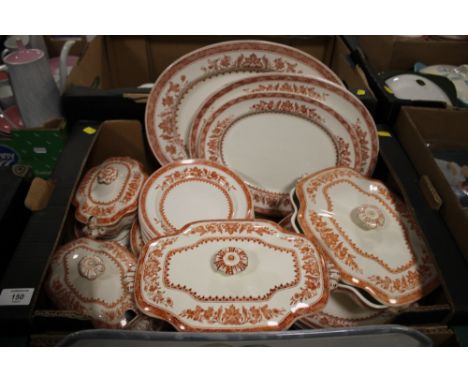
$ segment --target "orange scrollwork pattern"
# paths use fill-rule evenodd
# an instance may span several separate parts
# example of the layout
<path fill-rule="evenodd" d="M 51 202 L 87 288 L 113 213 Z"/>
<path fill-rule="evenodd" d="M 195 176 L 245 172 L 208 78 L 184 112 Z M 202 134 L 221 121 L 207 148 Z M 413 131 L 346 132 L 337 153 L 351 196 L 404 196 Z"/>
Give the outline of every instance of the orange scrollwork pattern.
<path fill-rule="evenodd" d="M 286 313 L 285 309 L 279 308 L 270 308 L 268 304 L 258 307 L 253 306 L 249 307 L 237 307 L 231 304 L 229 307 L 220 307 L 216 308 L 212 307 L 204 308 L 198 305 L 193 309 L 189 309 L 183 310 L 180 314 L 181 317 L 195 321 L 213 324 L 234 325 L 256 324 L 266 320 L 270 320 L 283 315 Z"/>
<path fill-rule="evenodd" d="M 203 72 L 208 73 L 241 70 L 270 71 L 293 73 L 301 73 L 303 72 L 297 69 L 297 64 L 289 62 L 279 57 L 272 60 L 265 56 L 259 56 L 253 53 L 249 55 L 241 54 L 235 57 L 226 54 L 221 57 L 211 60 L 207 60 L 207 65 L 201 68 Z"/>
<path fill-rule="evenodd" d="M 127 185 L 127 188 L 125 193 L 122 199 L 122 203 L 128 203 L 136 198 L 138 195 L 144 179 L 141 179 L 145 176 L 141 173 L 135 173 L 130 181 Z"/>
<path fill-rule="evenodd" d="M 164 191 L 171 186 L 176 183 L 189 179 L 205 179 L 213 182 L 218 184 L 225 189 L 229 191 L 237 189 L 234 185 L 230 184 L 227 179 L 216 171 L 210 170 L 203 167 L 191 166 L 179 171 L 174 171 L 164 177 L 164 180 L 156 188 Z"/>
<path fill-rule="evenodd" d="M 185 151 L 181 150 L 184 146 L 184 140 L 176 130 L 174 116 L 174 109 L 189 82 L 185 75 L 181 75 L 178 82 L 170 81 L 165 94 L 162 98 L 162 111 L 157 115 L 162 119 L 158 126 L 160 130 L 159 137 L 161 140 L 166 142 L 165 151 L 170 155 L 172 160 L 178 160 L 186 158 Z"/>
<path fill-rule="evenodd" d="M 219 224 L 221 223 L 206 224 L 200 225 L 191 229 L 192 234 L 198 234 L 201 236 L 208 234 L 227 233 L 231 235 L 236 234 L 255 234 L 259 236 L 268 235 L 272 235 L 277 232 L 273 229 L 265 226 L 257 225 L 250 223 L 227 222 Z"/>
<path fill-rule="evenodd" d="M 325 101 L 330 94 L 318 92 L 315 87 L 311 86 L 299 85 L 286 82 L 282 83 L 277 83 L 265 85 L 261 84 L 249 91 L 253 93 L 255 92 L 274 91 L 286 92 L 304 95 L 321 101 Z"/>
<path fill-rule="evenodd" d="M 321 274 L 317 260 L 318 256 L 315 256 L 314 250 L 311 245 L 301 238 L 296 238 L 294 241 L 294 247 L 297 248 L 302 255 L 302 269 L 304 272 L 305 284 L 300 290 L 291 297 L 290 304 L 297 304 L 308 300 L 317 295 L 317 291 L 320 287 L 322 281 L 320 275 Z"/>
<path fill-rule="evenodd" d="M 276 101 L 270 100 L 272 101 L 261 101 L 256 104 L 251 106 L 251 110 L 257 112 L 265 112 L 270 111 L 288 113 L 296 113 L 301 115 L 309 120 L 322 125 L 325 121 L 323 117 L 317 113 L 316 109 L 312 108 L 300 103 L 296 102 L 280 100 Z"/>
<path fill-rule="evenodd" d="M 221 152 L 220 147 L 220 143 L 222 142 L 222 138 L 227 129 L 233 122 L 233 117 L 229 117 L 217 122 L 216 126 L 210 133 L 209 139 L 208 139 L 206 144 L 207 150 L 207 159 L 214 161 L 219 161 Z M 200 150 L 202 150 L 202 154 L 204 157 L 204 147 Z"/>
<path fill-rule="evenodd" d="M 162 253 L 161 249 L 157 249 L 151 253 L 151 256 L 146 263 L 143 274 L 144 284 L 144 290 L 150 297 L 155 303 L 170 307 L 174 306 L 171 298 L 165 296 L 165 292 L 161 290 L 161 287 L 159 283 L 158 276 L 162 269 L 160 262 L 160 258 L 162 257 Z"/>
<path fill-rule="evenodd" d="M 291 203 L 287 194 L 285 195 L 277 193 L 272 193 L 256 188 L 252 186 L 251 188 L 252 194 L 253 199 L 256 205 L 266 206 L 268 209 L 282 211 L 288 211 L 292 209 Z M 257 208 L 260 212 L 261 208 Z"/>
<path fill-rule="evenodd" d="M 338 155 L 337 166 L 341 166 L 350 167 L 352 162 L 350 149 L 350 145 L 344 141 L 343 137 L 335 136 L 335 141 L 337 145 L 338 149 Z"/>
<path fill-rule="evenodd" d="M 358 137 L 361 149 L 361 159 L 363 164 L 367 163 L 369 159 L 371 154 L 369 148 L 368 134 L 362 128 L 360 119 L 358 118 L 351 126 L 356 132 Z"/>
<path fill-rule="evenodd" d="M 356 272 L 363 273 L 362 269 L 359 266 L 356 261 L 356 257 L 349 252 L 342 240 L 341 236 L 329 227 L 323 217 L 316 212 L 312 211 L 309 216 L 312 224 L 318 232 L 321 238 L 333 252 L 345 265 L 349 267 Z"/>
<path fill-rule="evenodd" d="M 394 279 L 387 276 L 383 277 L 378 275 L 374 275 L 368 278 L 381 288 L 391 293 L 404 293 L 410 290 L 419 288 L 429 279 L 433 277 L 434 269 L 426 264 L 431 264 L 431 259 L 427 256 L 422 258 L 415 271 L 410 270 L 404 275 L 398 278 Z"/>

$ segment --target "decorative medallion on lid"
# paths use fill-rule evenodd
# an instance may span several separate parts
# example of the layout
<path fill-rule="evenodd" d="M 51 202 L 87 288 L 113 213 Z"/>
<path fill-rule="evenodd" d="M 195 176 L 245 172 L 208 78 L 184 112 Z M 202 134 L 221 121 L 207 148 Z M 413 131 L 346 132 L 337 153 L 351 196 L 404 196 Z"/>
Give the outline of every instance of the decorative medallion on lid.
<path fill-rule="evenodd" d="M 243 271 L 247 268 L 248 264 L 248 258 L 246 253 L 242 249 L 234 247 L 229 247 L 220 250 L 217 252 L 214 263 L 217 269 L 227 275 L 233 275 Z"/>
<path fill-rule="evenodd" d="M 385 222 L 385 217 L 380 208 L 374 205 L 366 204 L 357 207 L 351 211 L 351 216 L 355 223 L 363 229 L 368 230 L 377 229 L 375 228 L 383 227 Z"/>
<path fill-rule="evenodd" d="M 101 258 L 95 255 L 89 256 L 84 256 L 80 261 L 78 266 L 80 275 L 85 278 L 89 280 L 93 280 L 100 276 L 105 270 L 104 262 L 101 259 Z"/>
<path fill-rule="evenodd" d="M 98 183 L 108 185 L 115 181 L 118 175 L 118 171 L 115 167 L 111 166 L 107 166 L 103 168 L 98 172 Z"/>

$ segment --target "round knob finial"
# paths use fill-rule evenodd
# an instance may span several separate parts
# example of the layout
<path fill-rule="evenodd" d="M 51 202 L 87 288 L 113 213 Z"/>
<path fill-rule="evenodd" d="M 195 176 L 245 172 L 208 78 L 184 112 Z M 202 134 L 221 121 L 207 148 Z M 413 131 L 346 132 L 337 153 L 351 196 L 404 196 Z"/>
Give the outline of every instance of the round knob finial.
<path fill-rule="evenodd" d="M 78 266 L 79 274 L 83 277 L 89 280 L 93 280 L 100 276 L 104 272 L 105 268 L 103 260 L 100 257 L 93 255 L 89 256 L 84 256 L 79 262 Z"/>
<path fill-rule="evenodd" d="M 360 227 L 365 230 L 372 230 L 384 226 L 385 221 L 385 217 L 380 208 L 374 205 L 364 204 L 352 210 L 351 215 L 354 222 Z"/>
<path fill-rule="evenodd" d="M 214 260 L 214 264 L 217 270 L 227 275 L 233 275 L 239 273 L 243 271 L 247 268 L 248 264 L 248 258 L 246 253 L 242 250 L 238 248 L 234 247 L 228 247 L 218 251 L 216 255 Z"/>

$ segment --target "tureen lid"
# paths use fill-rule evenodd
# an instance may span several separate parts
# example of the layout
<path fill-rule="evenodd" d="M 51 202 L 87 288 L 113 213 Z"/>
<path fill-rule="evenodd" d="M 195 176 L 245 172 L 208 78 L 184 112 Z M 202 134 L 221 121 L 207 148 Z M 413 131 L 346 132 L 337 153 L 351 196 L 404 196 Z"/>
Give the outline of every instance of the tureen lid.
<path fill-rule="evenodd" d="M 117 223 L 124 217 L 135 212 L 137 209 L 139 193 L 146 177 L 141 163 L 129 157 L 112 157 L 104 161 L 101 165 L 91 168 L 85 175 L 80 184 L 73 200 L 73 204 L 76 206 L 75 217 L 79 222 L 97 227 L 104 226 L 111 226 Z"/>
<path fill-rule="evenodd" d="M 328 298 L 328 275 L 320 249 L 303 236 L 287 232 L 273 222 L 261 220 L 212 220 L 190 223 L 176 234 L 155 240 L 147 244 L 140 255 L 135 282 L 135 297 L 138 308 L 145 314 L 167 320 L 180 331 L 261 331 L 286 329 L 298 318 L 318 310 L 324 306 Z"/>
<path fill-rule="evenodd" d="M 69 310 L 90 317 L 96 327 L 121 328 L 126 327 L 130 320 L 135 317 L 137 311 L 133 299 L 133 281 L 136 264 L 135 257 L 123 247 L 112 241 L 101 241 L 85 238 L 80 238 L 63 246 L 54 254 L 51 262 L 49 275 L 45 285 L 48 295 L 59 308 Z"/>
<path fill-rule="evenodd" d="M 296 193 L 300 206 L 297 219 L 305 235 L 318 241 L 326 250 L 329 257 L 340 271 L 342 280 L 346 283 L 364 289 L 380 302 L 389 306 L 397 306 L 406 305 L 416 301 L 434 289 L 439 283 L 438 274 L 419 227 L 406 207 L 380 182 L 368 179 L 348 168 L 331 168 L 304 177 L 296 184 Z"/>

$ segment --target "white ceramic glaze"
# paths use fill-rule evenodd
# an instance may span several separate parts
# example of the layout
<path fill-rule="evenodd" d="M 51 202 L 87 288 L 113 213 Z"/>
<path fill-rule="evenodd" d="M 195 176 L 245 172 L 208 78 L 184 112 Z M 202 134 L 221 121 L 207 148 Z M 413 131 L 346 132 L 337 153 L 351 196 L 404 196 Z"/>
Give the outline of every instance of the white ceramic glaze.
<path fill-rule="evenodd" d="M 403 74 L 394 76 L 386 80 L 385 83 L 393 92 L 395 96 L 400 99 L 426 101 L 436 101 L 443 102 L 451 106 L 452 104 L 449 98 L 443 90 L 436 84 L 432 81 L 424 77 L 414 74 Z"/>
<path fill-rule="evenodd" d="M 260 74 L 228 84 L 212 95 L 203 103 L 193 119 L 191 126 L 189 144 L 189 152 L 192 157 L 197 157 L 197 146 L 199 142 L 199 132 L 203 129 L 203 125 L 209 120 L 213 112 L 226 103 L 235 98 L 251 93 L 272 91 L 279 92 L 295 93 L 312 98 L 321 102 L 340 113 L 345 119 L 356 131 L 359 137 L 362 161 L 360 171 L 365 175 L 371 175 L 375 166 L 379 146 L 375 123 L 364 105 L 351 93 L 342 87 L 320 78 L 294 74 L 270 73 L 266 74 Z"/>
<path fill-rule="evenodd" d="M 128 317 L 134 317 L 137 312 L 133 297 L 133 284 L 136 265 L 135 257 L 123 247 L 113 242 L 107 241 L 99 241 L 85 238 L 81 238 L 68 243 L 60 248 L 52 257 L 49 274 L 45 284 L 48 295 L 60 309 L 68 310 L 89 317 L 96 327 L 115 328 L 125 328 L 129 322 Z M 127 311 L 131 311 L 131 316 L 127 316 Z"/>
<path fill-rule="evenodd" d="M 313 57 L 299 50 L 284 45 L 263 41 L 230 41 L 204 47 L 181 57 L 165 70 L 156 81 L 148 99 L 146 111 L 146 130 L 149 143 L 154 154 L 162 165 L 170 162 L 187 158 L 187 147 L 189 130 L 191 121 L 197 110 L 206 98 L 212 93 L 231 81 L 247 77 L 257 72 L 270 72 L 293 73 L 312 75 L 324 78 L 340 85 L 341 81 L 328 67 Z"/>
<path fill-rule="evenodd" d="M 395 313 L 388 310 L 374 310 L 365 305 L 351 293 L 338 288 L 330 293 L 330 296 L 326 305 L 322 310 L 318 312 L 303 318 L 297 321 L 296 325 L 304 329 L 311 328 L 329 328 L 350 327 L 368 325 L 380 325 L 389 323 L 394 318 Z"/>
<path fill-rule="evenodd" d="M 214 221 L 196 222 L 185 227 L 179 233 L 153 241 L 145 247 L 145 252 L 141 254 L 135 279 L 135 296 L 138 307 L 145 314 L 168 321 L 180 331 L 259 331 L 287 329 L 297 318 L 310 314 L 322 308 L 328 299 L 328 275 L 320 250 L 303 236 L 288 233 L 272 222 L 256 220 Z"/>
<path fill-rule="evenodd" d="M 353 170 L 345 168 L 331 168 L 305 177 L 297 182 L 296 191 L 300 206 L 297 219 L 306 236 L 315 238 L 326 250 L 329 257 L 341 274 L 342 282 L 358 291 L 356 287 L 364 291 L 381 304 L 389 306 L 403 306 L 413 303 L 434 289 L 439 283 L 438 274 L 419 227 L 407 209 L 382 183 L 365 178 Z"/>
<path fill-rule="evenodd" d="M 141 163 L 128 157 L 113 157 L 105 160 L 101 165 L 91 168 L 82 179 L 72 202 L 76 208 L 75 213 L 76 220 L 85 225 L 83 231 L 88 237 L 99 238 L 113 236 L 127 226 L 131 225 L 136 214 L 139 194 L 146 177 Z"/>
<path fill-rule="evenodd" d="M 305 174 L 338 165 L 361 169 L 361 152 L 359 140 L 355 129 L 347 123 L 339 113 L 318 101 L 298 94 L 274 92 L 258 92 L 235 98 L 218 108 L 200 131 L 199 155 L 204 158 L 221 163 L 237 172 L 249 186 L 254 199 L 255 210 L 260 213 L 276 215 L 286 214 L 292 211 L 288 195 L 289 190 L 293 187 L 297 179 Z"/>
<path fill-rule="evenodd" d="M 244 183 L 234 172 L 223 166 L 213 162 L 202 160 L 185 160 L 166 165 L 151 175 L 145 183 L 140 196 L 138 212 L 140 227 L 144 241 L 156 237 L 172 233 L 189 223 L 197 220 L 214 219 L 253 218 L 253 207 L 252 198 L 248 188 Z"/>

